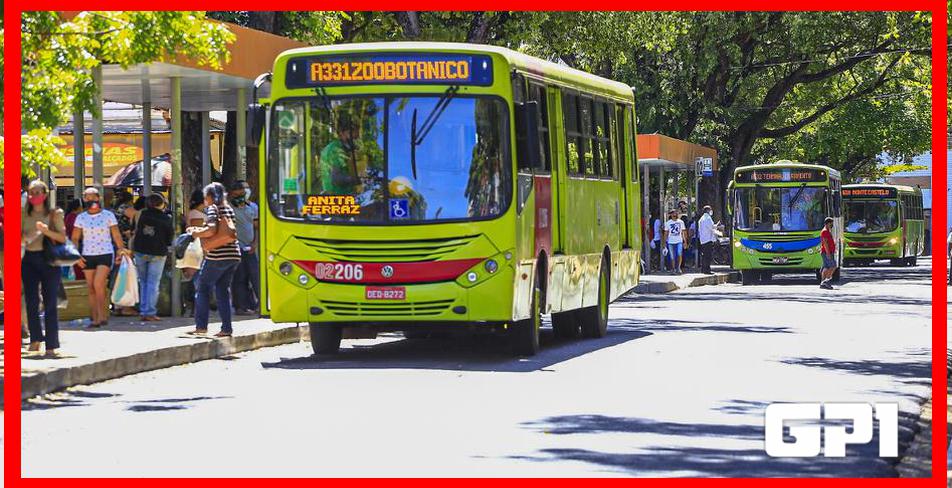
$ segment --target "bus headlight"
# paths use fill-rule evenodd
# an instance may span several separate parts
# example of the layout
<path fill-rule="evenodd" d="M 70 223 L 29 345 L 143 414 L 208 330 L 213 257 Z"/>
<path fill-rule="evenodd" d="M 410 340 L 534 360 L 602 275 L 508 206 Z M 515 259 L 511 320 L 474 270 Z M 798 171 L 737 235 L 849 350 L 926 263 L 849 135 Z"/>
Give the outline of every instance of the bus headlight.
<path fill-rule="evenodd" d="M 487 272 L 491 274 L 496 272 L 498 268 L 498 264 L 495 260 L 491 259 L 487 259 L 484 264 L 484 268 Z"/>
<path fill-rule="evenodd" d="M 898 239 L 894 237 L 888 240 L 888 244 L 890 245 L 894 245 L 898 243 Z"/>
<path fill-rule="evenodd" d="M 284 261 L 286 262 L 282 262 L 279 266 L 279 270 L 282 274 L 286 276 L 290 275 L 290 274 L 292 270 L 292 266 L 290 262 Z"/>
<path fill-rule="evenodd" d="M 741 243 L 740 240 L 735 240 L 734 243 L 734 247 L 739 248 L 741 247 Z"/>
<path fill-rule="evenodd" d="M 302 285 L 307 285 L 309 281 L 309 276 L 305 273 L 303 273 L 298 276 L 298 282 Z"/>
<path fill-rule="evenodd" d="M 467 274 L 467 280 L 472 283 L 476 281 L 477 281 L 478 277 L 477 273 L 473 271 L 472 271 Z"/>

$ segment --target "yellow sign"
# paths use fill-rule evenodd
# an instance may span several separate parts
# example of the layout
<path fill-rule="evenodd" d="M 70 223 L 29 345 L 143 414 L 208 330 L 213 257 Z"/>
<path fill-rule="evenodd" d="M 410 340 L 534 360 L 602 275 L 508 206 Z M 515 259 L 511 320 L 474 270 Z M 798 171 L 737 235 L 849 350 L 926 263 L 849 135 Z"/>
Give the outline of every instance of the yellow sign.
<path fill-rule="evenodd" d="M 107 142 L 103 144 L 103 161 L 104 165 L 113 166 L 123 166 L 138 161 L 142 159 L 142 148 L 134 145 L 119 143 L 111 143 Z M 59 146 L 64 153 L 68 162 L 67 166 L 71 167 L 75 153 L 74 147 L 71 145 Z M 86 162 L 92 161 L 93 151 L 93 144 L 86 144 L 84 154 Z"/>
<path fill-rule="evenodd" d="M 359 215 L 360 211 L 360 205 L 356 204 L 356 200 L 354 196 L 327 195 L 313 195 L 307 197 L 307 203 L 302 207 L 301 211 L 302 215 Z"/>

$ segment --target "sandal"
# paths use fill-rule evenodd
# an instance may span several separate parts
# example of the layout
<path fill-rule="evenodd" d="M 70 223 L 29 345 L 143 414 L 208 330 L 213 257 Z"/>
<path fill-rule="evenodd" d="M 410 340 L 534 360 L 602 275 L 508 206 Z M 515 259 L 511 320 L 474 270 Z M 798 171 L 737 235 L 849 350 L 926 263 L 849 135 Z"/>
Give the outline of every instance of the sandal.
<path fill-rule="evenodd" d="M 233 333 L 221 331 L 223 332 L 216 333 L 214 336 L 215 337 L 231 337 Z"/>
<path fill-rule="evenodd" d="M 207 330 L 203 329 L 194 329 L 194 330 L 186 332 L 187 335 L 203 336 L 207 334 Z"/>

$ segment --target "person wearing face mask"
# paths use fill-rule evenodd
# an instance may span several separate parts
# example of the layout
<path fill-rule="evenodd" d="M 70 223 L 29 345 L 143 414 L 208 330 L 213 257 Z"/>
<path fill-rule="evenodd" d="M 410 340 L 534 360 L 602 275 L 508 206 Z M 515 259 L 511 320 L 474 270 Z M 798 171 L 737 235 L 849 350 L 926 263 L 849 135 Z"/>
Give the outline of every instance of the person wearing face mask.
<path fill-rule="evenodd" d="M 232 285 L 234 296 L 235 313 L 239 315 L 251 315 L 257 313 L 259 298 L 259 275 L 258 260 L 256 252 L 257 244 L 258 206 L 250 200 L 252 193 L 250 186 L 246 181 L 238 180 L 231 185 L 229 193 L 229 199 L 236 215 L 236 231 L 241 253 L 241 261 L 234 275 Z"/>
<path fill-rule="evenodd" d="M 56 356 L 56 350 L 60 347 L 58 333 L 57 292 L 62 277 L 60 268 L 47 263 L 43 249 L 45 237 L 56 243 L 64 243 L 66 239 L 63 211 L 58 208 L 51 208 L 48 197 L 49 193 L 47 185 L 37 179 L 28 185 L 26 206 L 21 215 L 21 244 L 24 248 L 22 263 L 22 279 L 30 341 L 28 352 L 37 352 L 45 341 L 47 356 Z M 44 306 L 44 324 L 41 328 L 39 307 L 41 295 Z"/>
<path fill-rule="evenodd" d="M 698 239 L 700 243 L 701 251 L 701 266 L 703 274 L 713 274 L 711 270 L 711 262 L 714 248 L 717 238 L 722 235 L 717 229 L 712 217 L 713 213 L 711 206 L 707 205 L 703 207 L 703 212 L 698 222 Z"/>
<path fill-rule="evenodd" d="M 145 200 L 145 207 L 137 216 L 132 244 L 134 252 L 138 278 L 140 296 L 139 313 L 143 321 L 158 321 L 156 306 L 159 293 L 159 287 L 173 233 L 171 218 L 164 213 L 165 199 L 161 194 L 155 193 L 139 198 Z"/>
<path fill-rule="evenodd" d="M 80 252 L 82 257 L 79 264 L 83 271 L 87 284 L 91 318 L 90 328 L 96 328 L 106 325 L 108 317 L 106 288 L 108 277 L 113 265 L 119 262 L 122 255 L 131 256 L 132 252 L 125 247 L 115 214 L 102 208 L 99 190 L 93 186 L 85 190 L 83 198 L 85 211 L 76 217 L 71 238 L 78 248 L 82 240 Z M 118 257 L 114 252 L 114 246 L 118 251 Z"/>

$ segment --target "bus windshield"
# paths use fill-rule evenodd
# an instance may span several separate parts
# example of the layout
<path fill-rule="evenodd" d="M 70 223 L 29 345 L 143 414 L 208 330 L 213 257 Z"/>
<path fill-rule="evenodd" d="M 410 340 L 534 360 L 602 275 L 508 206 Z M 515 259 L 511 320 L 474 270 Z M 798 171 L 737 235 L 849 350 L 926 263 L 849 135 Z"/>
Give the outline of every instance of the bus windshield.
<path fill-rule="evenodd" d="M 889 200 L 869 201 L 854 200 L 846 202 L 846 219 L 845 228 L 846 232 L 872 234 L 893 231 L 898 227 L 898 202 Z"/>
<path fill-rule="evenodd" d="M 512 190 L 507 108 L 503 100 L 492 97 L 450 97 L 437 95 L 391 96 L 320 97 L 278 101 L 272 114 L 268 187 L 272 211 L 280 218 L 319 222 L 397 223 L 408 222 L 485 219 L 501 215 L 508 208 Z"/>
<path fill-rule="evenodd" d="M 800 186 L 801 187 L 774 187 L 738 188 L 735 193 L 735 215 L 734 227 L 740 230 L 758 232 L 785 231 L 812 231 L 821 229 L 827 213 L 825 188 Z"/>

